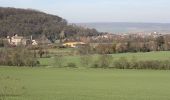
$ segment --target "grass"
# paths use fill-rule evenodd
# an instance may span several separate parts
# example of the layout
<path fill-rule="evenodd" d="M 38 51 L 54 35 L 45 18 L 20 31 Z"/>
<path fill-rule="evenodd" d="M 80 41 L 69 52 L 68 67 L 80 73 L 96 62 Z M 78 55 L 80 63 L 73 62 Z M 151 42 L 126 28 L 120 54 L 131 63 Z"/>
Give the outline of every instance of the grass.
<path fill-rule="evenodd" d="M 2 91 L 3 86 L 10 88 L 14 92 L 8 91 L 6 92 L 7 96 L 2 100 L 170 100 L 170 95 L 169 97 L 170 89 L 170 71 L 165 71 L 143 70 L 114 70 L 92 69 L 68 69 L 46 68 L 20 68 L 0 67 L 0 91 Z M 0 99 L 3 97 L 1 95 Z"/>
<path fill-rule="evenodd" d="M 170 59 L 170 52 L 168 51 L 162 51 L 158 52 L 154 52 L 140 53 L 127 53 L 113 54 L 113 57 L 118 58 L 123 57 L 127 57 L 125 58 L 132 59 L 130 58 L 135 57 L 139 60 L 165 60 Z"/>
<path fill-rule="evenodd" d="M 137 60 L 165 60 L 170 59 L 170 52 L 168 51 L 163 51 L 159 52 L 155 52 L 139 53 L 128 53 L 112 54 L 112 55 L 114 59 L 119 59 L 120 57 L 124 57 L 130 60 L 134 57 L 136 57 Z M 65 64 L 70 62 L 74 62 L 77 66 L 81 67 L 80 60 L 80 56 L 65 56 L 64 59 L 65 59 L 64 62 Z M 53 58 L 44 58 L 40 59 L 41 66 L 42 65 L 49 66 L 53 66 L 54 60 Z M 98 55 L 93 55 L 92 58 L 93 56 L 94 60 L 96 59 Z"/>
<path fill-rule="evenodd" d="M 170 89 L 170 70 L 166 71 L 156 70 L 128 70 L 106 69 L 95 69 L 81 68 L 83 67 L 80 63 L 80 56 L 65 56 L 64 59 L 65 59 L 64 64 L 66 64 L 70 62 L 74 62 L 80 68 L 74 69 L 65 68 L 61 69 L 57 68 L 39 67 L 35 68 L 30 68 L 22 67 L 24 68 L 14 67 L 0 67 L 0 100 L 170 100 L 170 95 L 169 97 Z M 136 57 L 139 60 L 163 60 L 170 59 L 170 52 L 160 52 L 138 53 L 131 53 L 117 54 L 113 54 L 114 59 L 118 59 L 121 57 L 125 57 L 130 60 L 132 57 Z M 49 66 L 53 66 L 53 58 L 41 58 L 40 61 L 41 65 Z M 93 58 L 96 59 L 98 55 L 93 55 Z"/>

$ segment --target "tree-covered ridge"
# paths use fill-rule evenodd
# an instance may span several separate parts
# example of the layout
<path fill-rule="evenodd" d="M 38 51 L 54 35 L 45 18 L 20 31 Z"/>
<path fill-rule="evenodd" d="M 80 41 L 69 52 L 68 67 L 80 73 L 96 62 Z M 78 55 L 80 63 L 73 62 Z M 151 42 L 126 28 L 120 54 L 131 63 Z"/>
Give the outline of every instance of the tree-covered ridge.
<path fill-rule="evenodd" d="M 58 16 L 48 14 L 38 11 L 30 9 L 26 9 L 8 8 L 4 8 L 0 7 L 0 35 L 1 37 L 5 37 L 8 35 L 12 35 L 16 34 L 24 36 L 28 36 L 32 35 L 34 38 L 38 38 L 40 36 L 44 35 L 49 39 L 52 41 L 53 41 L 60 38 L 60 34 L 64 31 L 64 37 L 69 37 L 82 36 L 96 35 L 98 32 L 94 29 L 88 29 L 81 27 L 73 25 L 68 25 L 66 20 Z"/>

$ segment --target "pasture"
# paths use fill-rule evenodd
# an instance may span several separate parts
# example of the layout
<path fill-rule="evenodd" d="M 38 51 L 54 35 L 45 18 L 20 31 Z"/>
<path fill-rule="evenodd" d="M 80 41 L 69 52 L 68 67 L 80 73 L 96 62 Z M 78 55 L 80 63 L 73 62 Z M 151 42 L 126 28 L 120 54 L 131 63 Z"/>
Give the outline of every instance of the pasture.
<path fill-rule="evenodd" d="M 55 67 L 54 62 L 54 57 L 48 58 L 43 58 L 39 59 L 41 66 L 32 68 L 26 67 L 16 67 L 0 66 L 0 100 L 170 100 L 170 70 L 129 70 L 107 69 L 99 69 L 87 68 L 81 65 L 80 60 L 81 56 L 64 56 L 64 64 L 69 63 L 67 62 L 72 62 L 76 64 L 78 68 L 59 68 Z M 118 59 L 121 57 L 125 57 L 129 60 L 134 57 L 139 60 L 166 60 L 170 59 L 170 52 L 151 52 L 147 53 L 134 53 L 114 54 L 112 55 L 114 59 Z M 93 58 L 96 59 L 98 55 L 92 55 Z"/>
<path fill-rule="evenodd" d="M 153 52 L 141 53 L 143 52 L 137 53 L 124 53 L 112 54 L 113 60 L 120 59 L 118 58 L 124 57 L 128 59 L 129 60 L 130 60 L 134 57 L 138 60 L 170 60 L 170 52 L 168 51 L 161 51 L 159 52 Z M 64 56 L 64 62 L 62 63 L 66 63 L 64 64 L 71 62 L 75 63 L 78 67 L 83 67 L 80 62 L 80 60 L 81 56 Z M 56 67 L 52 65 L 54 64 L 54 59 L 53 57 L 51 58 L 43 58 L 39 59 L 40 62 L 42 66 L 51 66 Z M 93 55 L 91 56 L 93 60 L 97 60 L 95 59 L 99 56 L 97 55 Z M 64 52 L 60 52 L 61 55 Z"/>
<path fill-rule="evenodd" d="M 170 71 L 140 70 L 122 70 L 86 69 L 69 69 L 47 68 L 22 68 L 0 67 L 0 100 L 170 100 Z"/>

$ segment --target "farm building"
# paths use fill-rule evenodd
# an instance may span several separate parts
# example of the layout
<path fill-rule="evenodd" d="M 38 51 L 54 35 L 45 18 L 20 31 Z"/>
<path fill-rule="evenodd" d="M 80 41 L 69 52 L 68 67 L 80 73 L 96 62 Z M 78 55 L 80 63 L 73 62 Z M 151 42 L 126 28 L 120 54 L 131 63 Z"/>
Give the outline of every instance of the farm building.
<path fill-rule="evenodd" d="M 66 42 L 68 43 L 64 43 L 63 46 L 65 46 L 75 48 L 80 45 L 85 45 L 87 43 L 81 42 Z"/>
<path fill-rule="evenodd" d="M 23 38 L 25 37 L 19 36 L 17 34 L 11 37 L 9 36 L 7 36 L 8 43 L 12 45 L 16 45 L 15 46 L 19 45 L 23 44 L 21 45 L 26 45 L 27 39 Z"/>
<path fill-rule="evenodd" d="M 32 41 L 32 36 L 31 39 L 26 38 L 22 36 L 18 36 L 16 33 L 15 35 L 11 37 L 9 36 L 7 36 L 7 40 L 10 45 L 18 46 L 19 45 L 38 45 L 37 41 L 33 40 Z"/>

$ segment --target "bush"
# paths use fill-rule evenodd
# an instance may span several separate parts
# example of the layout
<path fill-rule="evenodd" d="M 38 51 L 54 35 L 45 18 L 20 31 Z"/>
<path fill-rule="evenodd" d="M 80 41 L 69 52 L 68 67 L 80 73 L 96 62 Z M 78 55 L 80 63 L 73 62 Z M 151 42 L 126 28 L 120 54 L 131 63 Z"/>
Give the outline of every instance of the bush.
<path fill-rule="evenodd" d="M 109 68 L 112 62 L 113 58 L 111 55 L 100 55 L 97 60 L 97 62 L 96 60 L 92 67 L 95 68 Z"/>
<path fill-rule="evenodd" d="M 78 46 L 77 50 L 80 55 L 84 55 L 93 54 L 93 49 L 89 44 L 85 44 L 87 45 Z"/>
<path fill-rule="evenodd" d="M 99 65 L 96 63 L 95 62 L 92 66 L 92 68 L 99 68 Z"/>
<path fill-rule="evenodd" d="M 0 39 L 0 47 L 4 47 L 4 43 L 3 39 Z"/>
<path fill-rule="evenodd" d="M 95 48 L 98 54 L 112 54 L 116 52 L 115 47 L 115 45 L 113 44 L 100 44 Z"/>
<path fill-rule="evenodd" d="M 132 69 L 136 67 L 137 65 L 137 63 L 138 59 L 134 56 L 133 55 L 130 61 L 130 67 L 128 68 Z"/>
<path fill-rule="evenodd" d="M 67 66 L 65 67 L 76 68 L 77 68 L 75 63 L 67 63 Z"/>
<path fill-rule="evenodd" d="M 35 66 L 39 64 L 38 60 L 35 58 L 34 59 L 34 54 L 30 51 L 26 49 L 24 49 L 20 47 L 15 47 L 17 48 L 7 48 L 0 51 L 0 65 L 15 66 L 31 66 L 31 67 Z"/>
<path fill-rule="evenodd" d="M 41 59 L 45 53 L 46 52 L 42 49 L 44 48 L 40 48 L 38 52 L 38 53 L 40 57 Z"/>
<path fill-rule="evenodd" d="M 130 63 L 125 57 L 121 57 L 121 58 L 115 61 L 114 63 L 114 67 L 120 69 L 130 69 Z"/>
<path fill-rule="evenodd" d="M 130 62 L 126 59 L 124 58 L 120 58 L 120 59 L 114 62 L 114 67 L 118 69 L 147 69 L 162 70 L 169 70 L 170 68 L 170 61 L 166 60 L 164 61 L 152 60 L 144 61 L 140 61 L 134 60 Z"/>

